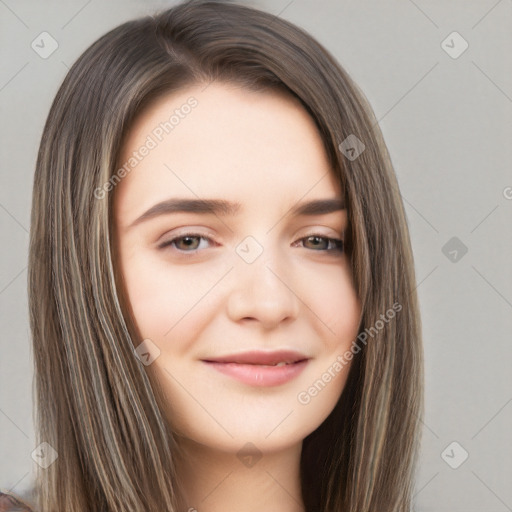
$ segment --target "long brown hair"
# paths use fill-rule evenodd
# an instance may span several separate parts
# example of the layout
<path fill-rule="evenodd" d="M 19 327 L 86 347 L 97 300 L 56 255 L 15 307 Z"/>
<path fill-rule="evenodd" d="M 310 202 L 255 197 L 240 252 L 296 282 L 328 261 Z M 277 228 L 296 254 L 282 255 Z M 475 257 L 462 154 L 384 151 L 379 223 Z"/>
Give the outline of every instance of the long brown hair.
<path fill-rule="evenodd" d="M 116 173 L 121 145 L 136 116 L 159 97 L 192 85 L 216 81 L 235 82 L 251 90 L 281 89 L 299 100 L 318 126 L 333 170 L 345 197 L 349 220 L 345 243 L 362 309 L 359 343 L 344 390 L 332 414 L 304 440 L 301 464 L 303 498 L 308 512 L 410 512 L 423 414 L 423 349 L 413 261 L 405 213 L 394 171 L 377 122 L 365 97 L 338 62 L 305 31 L 284 20 L 254 8 L 221 1 L 188 0 L 159 13 L 123 23 L 92 44 L 71 68 L 54 99 L 42 136 L 34 179 L 29 266 L 29 305 L 34 354 L 38 442 L 47 442 L 59 454 L 55 462 L 37 473 L 38 508 L 42 511 L 177 511 L 179 493 L 173 456 L 179 448 L 161 411 L 162 393 L 132 350 L 138 344 L 116 263 L 116 249 L 113 245 L 112 192 L 100 192 Z M 346 141 L 356 141 L 358 156 L 349 151 Z M 382 318 L 391 308 L 396 312 L 384 325 Z"/>

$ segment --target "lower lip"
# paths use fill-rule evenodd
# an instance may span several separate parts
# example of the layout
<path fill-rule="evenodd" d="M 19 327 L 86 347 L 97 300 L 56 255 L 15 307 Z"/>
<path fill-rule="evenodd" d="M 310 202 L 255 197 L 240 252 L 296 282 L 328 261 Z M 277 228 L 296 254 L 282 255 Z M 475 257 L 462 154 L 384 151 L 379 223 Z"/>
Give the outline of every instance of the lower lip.
<path fill-rule="evenodd" d="M 309 361 L 307 359 L 302 361 L 282 366 L 267 366 L 251 364 L 223 363 L 207 361 L 202 361 L 210 366 L 220 372 L 236 379 L 246 384 L 254 386 L 277 386 L 288 382 L 294 379 L 301 373 Z"/>

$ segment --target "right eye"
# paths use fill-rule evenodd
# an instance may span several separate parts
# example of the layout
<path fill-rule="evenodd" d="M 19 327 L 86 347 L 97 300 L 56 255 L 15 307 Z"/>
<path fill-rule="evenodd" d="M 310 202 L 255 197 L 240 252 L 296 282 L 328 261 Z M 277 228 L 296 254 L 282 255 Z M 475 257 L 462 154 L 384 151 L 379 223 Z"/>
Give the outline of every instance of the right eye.
<path fill-rule="evenodd" d="M 185 233 L 185 234 L 175 237 L 160 244 L 158 247 L 163 250 L 169 246 L 173 247 L 176 251 L 189 254 L 194 254 L 199 250 L 200 240 L 202 239 L 213 243 L 212 239 L 201 234 L 195 233 Z"/>

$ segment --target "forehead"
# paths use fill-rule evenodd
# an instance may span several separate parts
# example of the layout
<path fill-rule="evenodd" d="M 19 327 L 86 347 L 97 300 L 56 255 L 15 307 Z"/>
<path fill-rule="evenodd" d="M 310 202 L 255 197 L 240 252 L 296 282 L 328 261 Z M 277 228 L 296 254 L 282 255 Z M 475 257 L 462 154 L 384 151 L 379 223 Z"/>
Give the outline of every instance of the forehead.
<path fill-rule="evenodd" d="M 136 119 L 124 141 L 118 166 L 130 169 L 115 189 L 117 205 L 127 213 L 134 208 L 139 209 L 172 196 L 224 198 L 260 208 L 262 199 L 269 205 L 284 201 L 294 202 L 302 198 L 333 197 L 341 192 L 328 160 L 322 140 L 315 123 L 297 99 L 278 91 L 250 91 L 234 84 L 212 83 L 188 88 L 163 97 L 154 103 Z"/>

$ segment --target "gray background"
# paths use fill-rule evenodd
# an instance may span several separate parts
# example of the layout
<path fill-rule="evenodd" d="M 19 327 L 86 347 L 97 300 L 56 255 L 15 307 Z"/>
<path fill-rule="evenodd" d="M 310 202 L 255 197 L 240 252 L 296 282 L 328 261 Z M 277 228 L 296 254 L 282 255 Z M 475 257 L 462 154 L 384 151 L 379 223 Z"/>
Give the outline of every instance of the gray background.
<path fill-rule="evenodd" d="M 426 412 L 421 459 L 415 498 L 415 511 L 512 512 L 512 346 L 510 333 L 512 329 L 512 175 L 511 170 L 512 50 L 512 0 L 437 1 L 254 0 L 252 4 L 297 23 L 317 38 L 339 59 L 367 96 L 377 116 L 392 157 L 405 205 L 413 244 L 423 324 L 426 364 Z M 26 273 L 31 189 L 38 144 L 50 104 L 71 63 L 98 37 L 123 21 L 172 5 L 172 1 L 28 1 L 0 0 L 0 49 L 1 167 L 0 218 L 2 249 L 0 271 L 1 350 L 0 363 L 0 487 L 23 495 L 32 486 L 34 438 L 32 414 L 32 362 L 27 314 Z M 45 30 L 58 42 L 58 49 L 45 60 L 30 45 Z M 445 52 L 459 52 L 462 42 L 448 35 L 456 30 L 470 46 L 457 59 Z M 462 464 L 464 451 L 470 455 Z"/>

